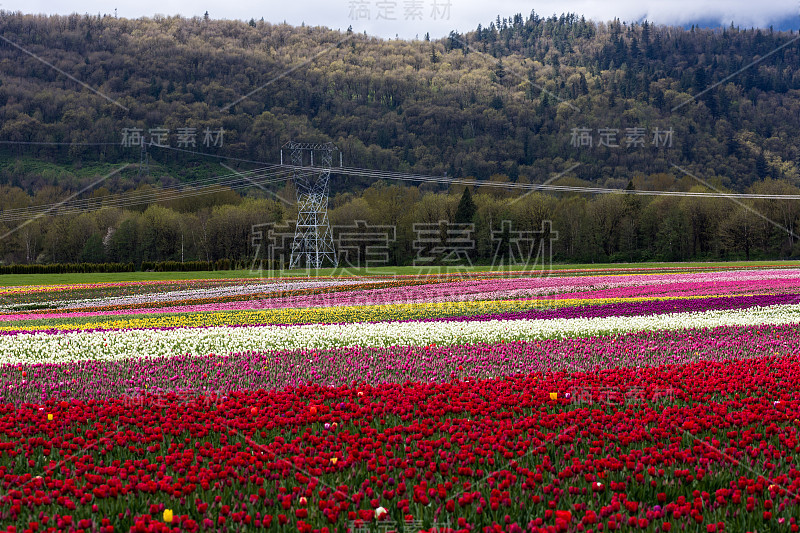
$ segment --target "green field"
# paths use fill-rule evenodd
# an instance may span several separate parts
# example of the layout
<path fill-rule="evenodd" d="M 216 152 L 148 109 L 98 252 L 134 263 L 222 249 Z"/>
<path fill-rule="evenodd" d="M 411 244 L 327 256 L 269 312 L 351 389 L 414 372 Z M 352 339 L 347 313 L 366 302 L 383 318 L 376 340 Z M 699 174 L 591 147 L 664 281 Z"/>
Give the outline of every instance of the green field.
<path fill-rule="evenodd" d="M 0 275 L 0 286 L 43 285 L 136 281 L 148 281 L 270 277 L 270 273 L 245 270 L 227 270 L 221 271 L 172 272 L 77 273 L 59 274 L 8 274 Z M 760 261 L 659 263 L 556 264 L 552 266 L 553 273 L 560 271 L 576 269 L 611 270 L 639 269 L 648 268 L 663 270 L 692 268 L 699 269 L 740 268 L 755 268 L 769 266 L 785 268 L 800 267 L 800 261 L 776 261 Z M 287 277 L 322 276 L 350 277 L 355 276 L 368 276 L 389 277 L 399 275 L 411 275 L 430 273 L 439 274 L 506 270 L 487 266 L 426 268 L 409 266 L 367 268 L 365 269 L 336 269 L 328 268 L 311 271 L 305 270 L 283 271 L 276 275 Z M 542 275 L 542 270 L 533 270 L 533 275 Z"/>

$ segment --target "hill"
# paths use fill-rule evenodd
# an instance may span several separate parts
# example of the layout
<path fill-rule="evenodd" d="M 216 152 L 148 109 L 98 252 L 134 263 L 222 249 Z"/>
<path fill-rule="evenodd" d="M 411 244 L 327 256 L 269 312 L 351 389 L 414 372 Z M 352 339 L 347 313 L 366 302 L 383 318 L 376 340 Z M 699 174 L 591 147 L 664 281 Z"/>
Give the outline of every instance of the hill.
<path fill-rule="evenodd" d="M 346 165 L 487 179 L 494 174 L 540 182 L 578 162 L 574 177 L 611 186 L 625 186 L 633 176 L 675 171 L 670 163 L 739 191 L 766 177 L 800 181 L 797 165 L 800 153 L 791 141 L 800 132 L 798 50 L 796 33 L 731 28 L 687 30 L 648 24 L 592 23 L 572 14 L 547 18 L 517 15 L 436 42 L 385 40 L 320 28 L 169 17 L 132 20 L 90 16 L 48 17 L 5 13 L 0 16 L 0 64 L 4 73 L 0 90 L 0 141 L 111 143 L 103 146 L 43 147 L 6 147 L 5 155 L 24 155 L 70 164 L 103 161 L 138 161 L 138 150 L 119 146 L 127 129 L 168 129 L 167 141 L 176 148 L 178 128 L 194 128 L 200 149 L 204 131 L 224 129 L 224 138 L 209 152 L 276 163 L 278 147 L 288 139 L 332 140 L 342 149 Z M 194 159 L 184 153 L 153 149 L 150 157 L 178 172 Z M 653 145 L 653 136 L 672 128 L 671 147 L 665 138 Z M 4 171 L 0 178 L 11 185 L 15 177 Z"/>

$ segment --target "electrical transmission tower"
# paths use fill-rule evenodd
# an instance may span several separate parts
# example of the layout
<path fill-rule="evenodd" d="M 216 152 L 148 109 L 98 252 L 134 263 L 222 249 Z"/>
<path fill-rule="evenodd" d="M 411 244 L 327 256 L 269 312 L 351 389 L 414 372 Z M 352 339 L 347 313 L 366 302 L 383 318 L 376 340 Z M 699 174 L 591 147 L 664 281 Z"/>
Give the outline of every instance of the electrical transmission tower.
<path fill-rule="evenodd" d="M 149 163 L 146 145 L 143 138 L 141 142 L 140 155 L 140 161 L 137 174 L 137 178 L 145 178 L 149 176 Z"/>
<path fill-rule="evenodd" d="M 296 189 L 298 213 L 294 239 L 292 244 L 289 269 L 295 269 L 305 260 L 305 268 L 320 269 L 326 259 L 335 267 L 339 265 L 334 245 L 332 231 L 328 220 L 327 209 L 329 198 L 329 181 L 333 156 L 333 152 L 338 150 L 333 143 L 300 143 L 289 141 L 281 149 L 281 164 L 283 165 L 283 150 L 289 152 L 293 169 L 293 179 Z M 341 152 L 339 158 L 341 167 Z"/>

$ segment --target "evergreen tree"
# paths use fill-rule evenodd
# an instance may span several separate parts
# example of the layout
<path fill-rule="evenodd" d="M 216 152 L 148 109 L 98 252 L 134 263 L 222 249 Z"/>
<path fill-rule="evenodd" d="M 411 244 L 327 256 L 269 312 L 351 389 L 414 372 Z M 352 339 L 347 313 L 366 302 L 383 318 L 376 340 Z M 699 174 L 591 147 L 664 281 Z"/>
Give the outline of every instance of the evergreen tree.
<path fill-rule="evenodd" d="M 624 200 L 625 210 L 625 214 L 634 219 L 638 217 L 641 206 L 641 198 L 634 194 L 626 194 Z M 624 190 L 631 191 L 637 190 L 632 180 L 631 179 Z"/>
<path fill-rule="evenodd" d="M 770 173 L 769 165 L 762 151 L 757 155 L 755 163 L 755 168 L 757 176 L 761 179 L 765 179 Z"/>
<path fill-rule="evenodd" d="M 455 215 L 455 223 L 472 223 L 477 209 L 477 207 L 472 198 L 469 188 L 465 187 Z"/>
<path fill-rule="evenodd" d="M 497 63 L 495 69 L 495 74 L 497 78 L 498 82 L 502 82 L 502 81 L 505 76 L 505 68 L 503 64 L 502 59 L 500 59 Z"/>
<path fill-rule="evenodd" d="M 584 74 L 582 73 L 580 74 L 579 83 L 579 89 L 580 93 L 584 95 L 588 94 L 589 90 L 588 89 L 588 85 Z"/>

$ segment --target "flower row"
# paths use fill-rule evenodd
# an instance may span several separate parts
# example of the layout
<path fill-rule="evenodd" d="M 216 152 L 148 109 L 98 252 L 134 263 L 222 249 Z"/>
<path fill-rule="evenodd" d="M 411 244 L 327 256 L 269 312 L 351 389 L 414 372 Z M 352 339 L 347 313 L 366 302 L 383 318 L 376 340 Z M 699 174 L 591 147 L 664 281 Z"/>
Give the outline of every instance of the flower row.
<path fill-rule="evenodd" d="M 73 360 L 110 360 L 135 357 L 164 357 L 181 354 L 202 355 L 211 353 L 226 354 L 233 352 L 310 349 L 355 346 L 412 346 L 469 344 L 554 338 L 583 337 L 649 330 L 673 330 L 689 328 L 791 324 L 800 321 L 800 304 L 754 308 L 640 316 L 620 316 L 585 318 L 562 318 L 546 320 L 500 320 L 470 321 L 349 323 L 288 326 L 221 327 L 126 330 L 54 333 L 48 332 L 19 332 L 4 337 L 0 347 L 0 358 L 9 363 L 30 363 L 63 362 Z"/>
<path fill-rule="evenodd" d="M 486 528 L 513 531 L 575 531 L 589 528 L 655 530 L 798 531 L 795 518 L 800 512 L 800 471 L 794 461 L 800 446 L 800 360 L 795 356 L 585 373 L 529 373 L 490 380 L 327 387 L 314 386 L 280 391 L 234 393 L 210 403 L 201 397 L 167 406 L 145 400 L 134 412 L 124 399 L 51 401 L 14 408 L 0 407 L 0 476 L 4 489 L 0 502 L 0 522 L 21 524 L 32 529 L 87 530 L 159 530 L 166 526 L 183 531 L 238 529 L 354 530 L 377 520 L 378 526 L 410 524 L 417 530 L 439 525 L 462 531 Z M 589 403 L 576 399 L 582 391 L 605 400 Z M 675 393 L 666 404 L 661 396 L 667 387 Z"/>
<path fill-rule="evenodd" d="M 0 367 L 0 401 L 20 405 L 26 402 L 43 402 L 50 398 L 96 400 L 117 397 L 125 398 L 133 409 L 140 406 L 147 395 L 154 395 L 166 401 L 165 395 L 177 393 L 180 401 L 188 397 L 215 392 L 222 396 L 236 391 L 259 390 L 279 390 L 311 383 L 332 386 L 343 386 L 366 379 L 372 384 L 448 382 L 453 379 L 488 379 L 525 373 L 610 371 L 614 369 L 690 364 L 700 361 L 722 362 L 800 353 L 800 329 L 790 324 L 782 326 L 725 327 L 668 331 L 647 331 L 611 336 L 448 346 L 358 347 L 261 352 L 244 351 L 230 354 L 197 356 L 184 354 L 161 358 L 134 357 L 116 360 L 81 360 L 44 364 L 6 364 Z"/>

